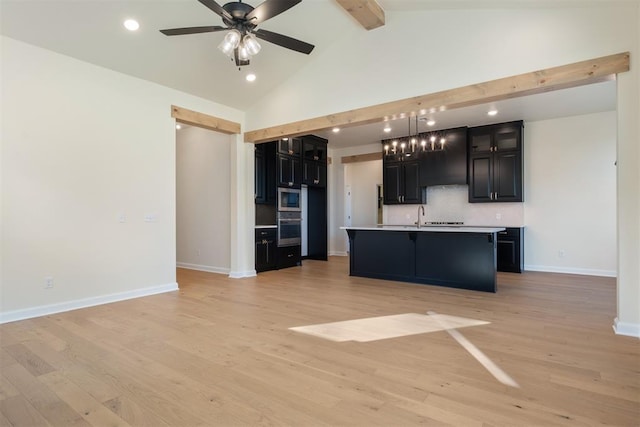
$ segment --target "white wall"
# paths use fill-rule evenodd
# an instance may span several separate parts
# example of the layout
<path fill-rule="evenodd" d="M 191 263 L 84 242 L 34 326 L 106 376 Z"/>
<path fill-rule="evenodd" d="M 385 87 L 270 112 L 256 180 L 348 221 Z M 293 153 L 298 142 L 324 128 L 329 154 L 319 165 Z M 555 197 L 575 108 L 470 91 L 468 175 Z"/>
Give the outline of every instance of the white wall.
<path fill-rule="evenodd" d="M 312 59 L 306 67 L 254 106 L 247 114 L 249 129 L 257 129 L 335 113 L 504 77 L 626 51 L 631 53 L 631 71 L 618 76 L 618 180 L 618 313 L 617 332 L 640 335 L 640 248 L 638 242 L 640 235 L 639 153 L 640 123 L 638 56 L 640 52 L 640 7 L 638 2 L 602 2 L 599 6 L 574 2 L 572 7 L 522 7 L 491 9 L 488 2 L 477 1 L 475 10 L 431 10 L 404 12 L 388 11 L 385 26 L 372 31 L 345 32 L 342 41 Z M 291 102 L 301 98 L 300 94 L 314 102 Z M 407 40 L 423 40 L 424 43 L 406 43 Z"/>
<path fill-rule="evenodd" d="M 351 185 L 351 204 L 352 212 L 351 225 L 356 226 L 369 225 L 377 223 L 377 185 L 382 185 L 382 160 L 371 161 L 345 164 L 345 185 Z"/>
<path fill-rule="evenodd" d="M 154 84 L 124 75 L 20 42 L 3 37 L 1 66 L 2 108 L 1 147 L 2 242 L 0 322 L 176 288 L 175 123 L 170 114 L 172 104 L 242 123 L 245 119 L 242 112 Z M 54 277 L 54 288 L 44 290 L 46 276 Z M 144 222 L 145 215 L 155 216 L 155 222 Z M 122 213 L 126 222 L 119 222 Z"/>
<path fill-rule="evenodd" d="M 374 152 L 380 149 L 379 144 L 372 144 L 347 148 L 334 147 L 330 141 L 328 147 L 329 152 L 328 154 L 332 161 L 328 168 L 328 239 L 329 255 L 347 255 L 348 242 L 346 232 L 338 228 L 345 226 L 345 199 L 344 188 L 348 184 L 346 174 L 346 164 L 341 164 L 341 157 Z M 355 181 L 357 187 L 360 185 L 358 179 L 362 174 L 352 175 L 350 180 Z M 381 174 L 381 161 L 376 162 L 370 162 L 379 164 L 380 175 L 379 182 L 382 183 Z M 372 181 L 370 185 L 376 185 Z M 375 169 L 375 165 L 370 167 Z"/>
<path fill-rule="evenodd" d="M 527 227 L 525 245 L 525 269 L 532 270 L 571 272 L 581 274 L 615 276 L 617 255 L 616 242 L 616 112 L 601 113 L 528 123 L 525 127 L 525 215 Z"/>
<path fill-rule="evenodd" d="M 176 155 L 177 241 L 177 265 L 181 267 L 228 274 L 230 270 L 230 148 L 235 137 L 197 127 L 188 126 L 176 131 L 177 150 Z"/>

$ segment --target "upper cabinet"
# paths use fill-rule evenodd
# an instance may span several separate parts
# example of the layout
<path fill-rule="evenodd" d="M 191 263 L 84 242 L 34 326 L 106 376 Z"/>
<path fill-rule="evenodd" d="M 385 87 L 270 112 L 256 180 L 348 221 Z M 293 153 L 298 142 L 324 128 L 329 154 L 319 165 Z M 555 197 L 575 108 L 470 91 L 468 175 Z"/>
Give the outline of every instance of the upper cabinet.
<path fill-rule="evenodd" d="M 469 202 L 523 202 L 523 180 L 522 176 L 523 164 L 522 149 L 523 139 L 522 135 L 523 121 L 511 122 L 470 128 L 468 137 L 469 151 L 468 171 L 469 187 Z"/>
<path fill-rule="evenodd" d="M 439 185 L 462 185 L 467 184 L 467 127 L 449 129 L 421 133 L 412 138 L 408 137 L 382 141 L 383 157 L 383 174 L 384 204 L 426 204 L 426 192 L 425 187 Z"/>
<path fill-rule="evenodd" d="M 308 186 L 327 187 L 327 140 L 313 135 L 307 135 L 302 137 L 302 183 Z"/>
<path fill-rule="evenodd" d="M 299 156 L 291 156 L 279 154 L 278 157 L 278 186 L 282 187 L 301 188 L 302 180 L 302 170 L 300 158 Z"/>
<path fill-rule="evenodd" d="M 276 205 L 276 144 L 273 142 L 269 143 L 255 144 L 255 204 Z"/>
<path fill-rule="evenodd" d="M 277 141 L 278 148 L 278 153 L 293 156 L 299 157 L 301 155 L 302 147 L 302 138 L 284 138 Z"/>
<path fill-rule="evenodd" d="M 418 160 L 408 160 L 406 161 L 395 161 L 383 162 L 383 200 L 384 204 L 425 204 L 425 191 L 419 186 L 420 166 Z"/>
<path fill-rule="evenodd" d="M 467 127 L 456 128 L 422 134 L 421 141 L 423 140 L 427 143 L 420 146 L 419 156 L 420 162 L 420 186 L 425 187 L 439 185 L 467 185 Z"/>
<path fill-rule="evenodd" d="M 302 144 L 303 148 L 302 151 L 304 160 L 314 161 L 318 161 L 326 164 L 327 158 L 327 140 L 313 135 L 307 135 L 302 138 Z"/>

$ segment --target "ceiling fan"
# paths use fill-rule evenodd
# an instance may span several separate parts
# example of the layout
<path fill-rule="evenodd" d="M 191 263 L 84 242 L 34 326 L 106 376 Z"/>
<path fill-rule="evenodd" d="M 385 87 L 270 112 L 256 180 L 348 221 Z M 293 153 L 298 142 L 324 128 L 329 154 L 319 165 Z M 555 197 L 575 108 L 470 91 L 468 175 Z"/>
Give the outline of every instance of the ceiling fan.
<path fill-rule="evenodd" d="M 225 31 L 229 31 L 218 47 L 224 53 L 235 60 L 235 64 L 239 67 L 249 65 L 251 56 L 257 54 L 261 47 L 256 38 L 308 55 L 314 49 L 314 45 L 280 34 L 261 29 L 255 29 L 259 24 L 271 18 L 284 12 L 303 0 L 267 0 L 255 7 L 241 1 L 230 2 L 221 7 L 215 0 L 197 0 L 221 17 L 226 27 L 218 26 L 203 26 L 160 30 L 160 32 L 168 36 Z"/>

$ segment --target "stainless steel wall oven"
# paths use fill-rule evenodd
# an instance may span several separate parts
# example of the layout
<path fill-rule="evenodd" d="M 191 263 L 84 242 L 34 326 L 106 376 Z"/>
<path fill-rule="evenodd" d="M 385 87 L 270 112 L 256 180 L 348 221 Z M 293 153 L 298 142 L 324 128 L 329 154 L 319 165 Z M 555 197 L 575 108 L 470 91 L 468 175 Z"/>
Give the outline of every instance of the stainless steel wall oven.
<path fill-rule="evenodd" d="M 278 212 L 277 222 L 278 228 L 277 243 L 279 247 L 301 245 L 301 212 L 290 212 L 286 211 L 284 212 Z"/>

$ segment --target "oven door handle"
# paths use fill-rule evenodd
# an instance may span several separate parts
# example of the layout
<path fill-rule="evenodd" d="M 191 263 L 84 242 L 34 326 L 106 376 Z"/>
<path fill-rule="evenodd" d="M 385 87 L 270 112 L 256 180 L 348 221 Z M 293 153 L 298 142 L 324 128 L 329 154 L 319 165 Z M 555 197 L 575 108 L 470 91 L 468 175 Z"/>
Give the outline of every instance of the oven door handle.
<path fill-rule="evenodd" d="M 278 221 L 282 223 L 291 222 L 300 222 L 303 220 L 299 219 L 281 219 Z"/>

